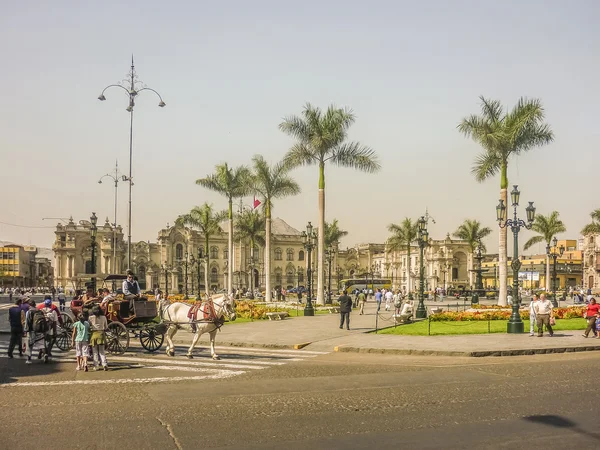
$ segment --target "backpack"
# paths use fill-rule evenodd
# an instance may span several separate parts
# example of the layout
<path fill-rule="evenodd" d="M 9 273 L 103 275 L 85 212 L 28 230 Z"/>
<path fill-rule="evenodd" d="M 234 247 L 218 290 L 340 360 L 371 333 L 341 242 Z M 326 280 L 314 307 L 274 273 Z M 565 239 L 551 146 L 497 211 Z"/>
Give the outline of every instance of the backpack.
<path fill-rule="evenodd" d="M 31 321 L 33 331 L 37 333 L 46 333 L 49 329 L 49 325 L 45 315 L 43 311 L 39 310 L 35 310 L 32 314 Z"/>

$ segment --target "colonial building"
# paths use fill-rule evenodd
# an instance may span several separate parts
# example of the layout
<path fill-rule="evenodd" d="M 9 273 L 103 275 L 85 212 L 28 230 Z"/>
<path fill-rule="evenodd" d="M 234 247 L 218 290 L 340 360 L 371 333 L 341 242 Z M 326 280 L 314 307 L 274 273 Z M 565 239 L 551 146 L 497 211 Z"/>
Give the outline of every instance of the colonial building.
<path fill-rule="evenodd" d="M 0 276 L 3 286 L 18 287 L 33 287 L 37 286 L 37 281 L 35 275 L 35 257 L 37 253 L 37 248 L 32 246 L 22 246 L 14 244 L 10 244 L 0 248 Z"/>
<path fill-rule="evenodd" d="M 587 289 L 589 288 L 598 291 L 600 287 L 600 234 L 590 234 L 583 237 L 583 261 L 584 265 L 583 286 Z"/>

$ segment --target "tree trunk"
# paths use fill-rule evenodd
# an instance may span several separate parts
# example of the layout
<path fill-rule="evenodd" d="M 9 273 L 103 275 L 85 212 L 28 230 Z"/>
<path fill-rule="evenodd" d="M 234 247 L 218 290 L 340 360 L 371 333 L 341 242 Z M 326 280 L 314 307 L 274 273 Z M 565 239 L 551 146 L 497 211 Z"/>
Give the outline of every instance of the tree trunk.
<path fill-rule="evenodd" d="M 325 192 L 324 169 L 324 162 L 321 162 L 319 168 L 319 189 L 318 193 L 319 205 L 318 246 L 317 253 L 318 260 L 317 261 L 317 271 L 318 275 L 317 286 L 317 303 L 321 305 L 325 305 L 324 290 L 324 264 L 325 242 Z"/>
<path fill-rule="evenodd" d="M 265 241 L 264 263 L 265 271 L 266 294 L 265 298 L 266 302 L 272 301 L 271 296 L 271 221 L 270 208 L 268 204 L 266 207 L 266 218 Z"/>
<path fill-rule="evenodd" d="M 233 263 L 233 211 L 232 200 L 230 197 L 229 202 L 229 206 L 228 215 L 229 219 L 228 228 L 228 255 L 227 290 L 228 294 L 232 294 Z"/>
<path fill-rule="evenodd" d="M 498 265 L 499 279 L 499 291 L 498 304 L 502 306 L 507 306 L 507 227 L 499 228 L 499 261 Z M 500 199 L 502 199 L 507 209 L 506 211 L 508 216 L 509 210 L 509 206 L 507 203 L 507 191 L 508 183 L 506 171 L 507 172 L 506 164 L 501 167 L 501 182 Z M 513 297 L 516 295 L 513 292 Z"/>

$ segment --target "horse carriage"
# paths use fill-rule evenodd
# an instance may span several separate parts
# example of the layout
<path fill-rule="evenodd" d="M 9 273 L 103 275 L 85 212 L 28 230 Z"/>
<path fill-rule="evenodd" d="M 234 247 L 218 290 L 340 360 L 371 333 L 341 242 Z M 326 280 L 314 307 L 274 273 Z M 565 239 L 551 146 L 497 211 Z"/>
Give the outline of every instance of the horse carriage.
<path fill-rule="evenodd" d="M 93 298 L 85 302 L 81 299 L 74 299 L 71 303 L 71 312 L 76 317 L 86 310 L 90 315 L 93 307 L 97 306 L 101 308 L 108 321 L 108 328 L 106 334 L 106 348 L 109 353 L 115 355 L 121 355 L 128 350 L 131 336 L 138 338 L 142 347 L 149 352 L 159 351 L 163 344 L 167 327 L 164 323 L 158 323 L 157 318 L 159 314 L 157 302 L 153 300 L 147 300 L 142 297 L 131 301 L 118 296 L 103 304 L 102 298 Z M 108 275 L 104 280 L 105 285 L 109 282 L 124 281 L 127 275 Z"/>

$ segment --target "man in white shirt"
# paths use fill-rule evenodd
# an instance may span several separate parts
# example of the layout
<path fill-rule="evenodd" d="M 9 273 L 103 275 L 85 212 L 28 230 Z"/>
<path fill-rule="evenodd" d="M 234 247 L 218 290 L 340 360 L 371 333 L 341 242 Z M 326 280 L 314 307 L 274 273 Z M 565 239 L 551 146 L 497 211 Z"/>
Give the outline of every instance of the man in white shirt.
<path fill-rule="evenodd" d="M 389 290 L 385 292 L 385 307 L 386 311 L 389 311 L 393 303 L 394 295 L 391 290 Z"/>
<path fill-rule="evenodd" d="M 546 328 L 551 338 L 553 336 L 553 332 L 552 328 L 550 324 L 550 320 L 553 315 L 553 306 L 551 301 L 546 298 L 545 294 L 541 294 L 540 299 L 533 305 L 536 316 L 536 320 L 538 329 L 538 337 L 543 337 L 543 326 L 546 325 Z"/>

